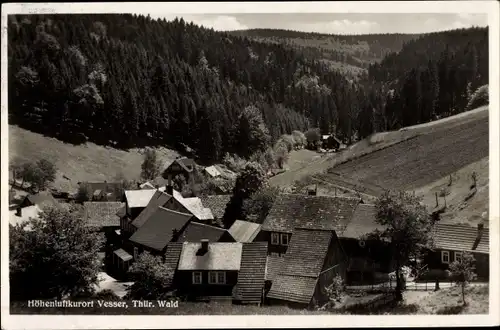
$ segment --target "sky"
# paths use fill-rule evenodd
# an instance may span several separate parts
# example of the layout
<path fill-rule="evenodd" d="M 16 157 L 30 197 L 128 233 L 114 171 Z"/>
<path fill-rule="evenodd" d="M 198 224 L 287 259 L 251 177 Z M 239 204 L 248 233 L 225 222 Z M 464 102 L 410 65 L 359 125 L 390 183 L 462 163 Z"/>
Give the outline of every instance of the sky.
<path fill-rule="evenodd" d="M 475 26 L 487 26 L 487 14 L 456 14 L 448 13 L 428 14 L 404 13 L 400 14 L 390 13 L 372 13 L 368 14 L 354 13 L 324 13 L 314 14 L 310 13 L 298 14 L 293 13 L 279 14 L 225 14 L 185 14 L 181 15 L 156 13 L 149 13 L 154 18 L 164 18 L 170 21 L 176 17 L 182 17 L 185 21 L 190 22 L 220 31 L 262 28 L 281 29 L 329 34 L 364 34 L 387 33 L 423 33 Z"/>

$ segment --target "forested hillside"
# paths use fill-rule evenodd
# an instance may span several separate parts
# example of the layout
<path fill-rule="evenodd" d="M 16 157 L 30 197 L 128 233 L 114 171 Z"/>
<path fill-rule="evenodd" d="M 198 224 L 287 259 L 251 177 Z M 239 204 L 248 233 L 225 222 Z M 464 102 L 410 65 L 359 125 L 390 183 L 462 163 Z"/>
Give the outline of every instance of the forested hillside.
<path fill-rule="evenodd" d="M 357 102 L 355 89 L 339 74 L 328 71 L 321 64 L 311 62 L 280 45 L 271 45 L 233 37 L 185 23 L 182 19 L 169 22 L 132 15 L 33 15 L 9 17 L 9 111 L 11 122 L 67 140 L 90 140 L 104 144 L 111 143 L 123 147 L 171 143 L 182 143 L 212 153 L 206 157 L 217 159 L 225 152 L 239 150 L 252 139 L 248 125 L 256 111 L 247 111 L 240 117 L 246 107 L 255 106 L 260 110 L 271 142 L 284 133 L 308 128 L 308 118 L 317 123 L 324 111 L 346 116 Z"/>
<path fill-rule="evenodd" d="M 373 132 L 421 122 L 463 110 L 471 90 L 487 82 L 487 29 L 460 30 L 426 35 L 403 46 L 402 50 L 369 67 L 369 75 L 355 84 L 316 57 L 280 43 L 261 42 L 188 24 L 181 19 L 169 22 L 131 14 L 107 15 L 34 15 L 9 17 L 8 35 L 9 95 L 9 123 L 74 143 L 89 141 L 122 148 L 152 145 L 189 146 L 205 161 L 219 160 L 227 151 L 245 157 L 267 148 L 282 135 L 312 127 L 320 127 L 323 133 L 333 131 L 346 140 L 367 136 Z M 398 47 L 406 38 L 374 37 L 381 43 L 385 48 Z M 471 71 L 469 61 L 478 64 Z"/>
<path fill-rule="evenodd" d="M 371 65 L 369 69 L 369 85 L 373 88 L 377 87 L 386 96 L 387 102 L 381 113 L 376 113 L 375 123 L 379 130 L 387 130 L 426 122 L 458 113 L 464 111 L 473 93 L 481 86 L 488 84 L 489 61 L 488 52 L 488 28 L 470 28 L 429 34 L 407 43 L 399 53 L 392 53 L 385 57 L 382 62 Z"/>
<path fill-rule="evenodd" d="M 400 51 L 405 43 L 421 36 L 417 34 L 381 34 L 359 35 L 335 35 L 285 30 L 263 29 L 250 29 L 246 30 L 230 31 L 232 35 L 248 37 L 258 41 L 277 43 L 283 43 L 306 55 L 327 60 L 339 62 L 363 68 L 367 68 L 372 63 L 382 60 L 386 54 Z"/>

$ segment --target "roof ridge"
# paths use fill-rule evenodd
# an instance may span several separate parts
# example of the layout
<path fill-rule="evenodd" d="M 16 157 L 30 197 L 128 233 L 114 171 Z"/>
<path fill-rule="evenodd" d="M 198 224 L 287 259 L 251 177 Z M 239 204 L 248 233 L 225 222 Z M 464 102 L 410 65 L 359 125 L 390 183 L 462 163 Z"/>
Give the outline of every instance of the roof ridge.
<path fill-rule="evenodd" d="M 194 222 L 189 223 L 194 225 L 194 224 L 202 226 L 209 227 L 219 230 L 223 231 L 227 231 L 227 229 L 222 228 L 215 226 L 207 224 L 201 223 L 196 221 L 192 221 Z"/>
<path fill-rule="evenodd" d="M 160 205 L 159 204 L 158 208 L 163 210 L 166 211 L 167 211 L 181 215 L 185 215 L 190 217 L 194 216 L 193 215 L 181 212 L 166 208 Z"/>
<path fill-rule="evenodd" d="M 301 196 L 307 198 L 313 199 L 316 198 L 335 199 L 342 199 L 359 201 L 361 199 L 356 197 L 343 196 L 339 196 L 321 195 L 309 195 L 297 193 L 281 193 L 277 196 L 279 197 L 284 195 L 293 196 Z"/>

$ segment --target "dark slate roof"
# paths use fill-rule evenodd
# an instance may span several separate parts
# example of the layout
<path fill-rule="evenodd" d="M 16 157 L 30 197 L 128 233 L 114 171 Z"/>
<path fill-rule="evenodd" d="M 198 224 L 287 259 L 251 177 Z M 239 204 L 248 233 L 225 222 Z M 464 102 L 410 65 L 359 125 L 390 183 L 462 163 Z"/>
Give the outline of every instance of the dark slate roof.
<path fill-rule="evenodd" d="M 140 228 L 148 219 L 150 216 L 156 212 L 159 206 L 164 206 L 172 197 L 172 196 L 161 191 L 157 190 L 153 196 L 144 210 L 136 217 L 132 223 L 136 228 Z"/>
<path fill-rule="evenodd" d="M 346 226 L 352 215 L 359 200 L 351 198 L 327 196 L 315 196 L 296 194 L 281 194 L 276 199 L 271 209 L 262 226 L 262 230 L 292 233 L 294 228 L 301 228 L 331 230 L 337 230 Z"/>
<path fill-rule="evenodd" d="M 180 242 L 199 242 L 203 239 L 207 239 L 211 242 L 217 242 L 226 232 L 226 230 L 221 228 L 209 225 L 196 222 L 190 222 L 181 234 L 178 240 Z"/>
<path fill-rule="evenodd" d="M 255 242 L 253 243 L 244 243 L 242 251 L 240 270 L 238 276 L 238 281 L 234 295 L 236 299 L 244 303 L 261 303 L 262 291 L 264 287 L 267 256 L 267 242 Z"/>
<path fill-rule="evenodd" d="M 301 303 L 309 304 L 313 296 L 317 281 L 316 277 L 291 276 L 285 275 L 280 275 L 273 281 L 272 286 L 267 296 L 269 298 Z"/>
<path fill-rule="evenodd" d="M 191 172 L 193 171 L 196 164 L 195 163 L 193 159 L 185 157 L 179 157 L 173 161 L 166 167 L 165 172 L 167 172 L 169 171 L 171 166 L 175 163 L 179 164 L 180 167 L 187 172 Z"/>
<path fill-rule="evenodd" d="M 489 253 L 489 228 L 484 228 L 479 240 L 479 242 L 475 242 L 478 237 L 478 228 L 465 224 L 455 224 L 437 223 L 434 227 L 433 233 L 434 243 L 434 247 L 440 249 L 459 251 L 464 251 L 484 253 Z"/>
<path fill-rule="evenodd" d="M 117 213 L 124 207 L 124 203 L 118 202 L 84 202 L 84 218 L 88 226 L 93 227 L 120 226 L 120 219 Z"/>
<path fill-rule="evenodd" d="M 153 249 L 159 251 L 163 250 L 172 239 L 174 229 L 180 231 L 192 217 L 192 215 L 178 212 L 161 207 L 157 207 L 156 211 L 151 216 L 147 218 L 146 222 L 131 236 L 130 240 L 134 242 Z"/>
<path fill-rule="evenodd" d="M 59 204 L 55 198 L 50 193 L 46 192 L 38 192 L 40 193 L 27 195 L 26 197 L 33 205 L 37 205 L 40 207 L 49 206 L 47 205 L 59 207 Z"/>
<path fill-rule="evenodd" d="M 260 231 L 261 225 L 257 223 L 249 222 L 248 221 L 236 220 L 233 224 L 228 230 L 232 237 L 238 242 L 253 242 L 253 241 Z"/>
<path fill-rule="evenodd" d="M 270 281 L 274 280 L 281 270 L 283 263 L 284 257 L 274 256 L 271 255 L 267 257 L 266 272 L 266 280 Z"/>
<path fill-rule="evenodd" d="M 221 219 L 224 215 L 226 207 L 231 197 L 231 195 L 210 195 L 208 196 L 204 196 L 200 197 L 202 202 L 203 206 L 210 209 L 214 217 L 218 219 Z"/>
<path fill-rule="evenodd" d="M 351 220 L 343 230 L 339 232 L 338 236 L 344 238 L 352 238 L 356 239 L 360 238 L 365 235 L 369 234 L 373 232 L 377 229 L 382 230 L 385 228 L 375 222 L 376 216 L 376 208 L 374 205 L 366 204 L 358 204 Z"/>
<path fill-rule="evenodd" d="M 116 194 L 123 192 L 123 184 L 120 182 L 84 182 L 80 183 L 87 188 L 89 194 L 94 195 L 96 191 L 102 191 L 105 195 L 110 194 L 108 198 L 115 201 L 120 201 L 122 196 Z"/>
<path fill-rule="evenodd" d="M 317 280 L 323 266 L 331 240 L 336 238 L 333 231 L 296 229 L 290 241 L 290 244 L 283 259 L 282 265 L 278 274 L 274 279 L 270 290 L 268 296 L 270 298 L 303 303 L 309 303 L 312 299 Z"/>

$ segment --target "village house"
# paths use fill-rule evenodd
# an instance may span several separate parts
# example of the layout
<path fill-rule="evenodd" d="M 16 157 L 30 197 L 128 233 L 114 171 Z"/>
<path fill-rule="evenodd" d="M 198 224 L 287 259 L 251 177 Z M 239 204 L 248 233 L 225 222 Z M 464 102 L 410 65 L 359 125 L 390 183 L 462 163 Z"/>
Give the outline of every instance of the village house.
<path fill-rule="evenodd" d="M 447 270 L 452 262 L 460 259 L 463 252 L 468 252 L 472 254 L 476 260 L 475 265 L 475 271 L 479 279 L 487 280 L 489 277 L 489 228 L 485 227 L 484 223 L 480 223 L 475 227 L 468 224 L 436 223 L 434 227 L 433 234 L 434 246 L 428 252 L 424 258 L 424 262 L 427 266 L 429 270 L 437 269 L 442 270 Z"/>
<path fill-rule="evenodd" d="M 89 199 L 92 201 L 98 201 L 119 202 L 122 200 L 123 186 L 122 182 L 109 182 L 106 181 L 102 182 L 79 182 L 78 184 L 82 187 L 84 187 L 89 195 Z"/>
<path fill-rule="evenodd" d="M 253 242 L 260 232 L 261 226 L 260 224 L 248 221 L 236 220 L 231 226 L 228 231 L 231 235 L 237 242 L 248 243 Z"/>
<path fill-rule="evenodd" d="M 20 225 L 21 225 L 32 218 L 38 218 L 39 215 L 42 210 L 38 205 L 33 205 L 22 208 L 18 208 L 14 210 L 10 210 L 9 213 L 9 224 L 13 226 Z"/>
<path fill-rule="evenodd" d="M 116 212 L 124 207 L 124 203 L 118 202 L 84 202 L 83 207 L 83 219 L 87 227 L 93 231 L 99 233 L 103 244 L 99 253 L 100 260 L 107 264 L 111 263 L 112 253 L 112 247 L 115 245 L 120 244 L 120 235 L 119 231 L 120 227 L 120 219 Z"/>
<path fill-rule="evenodd" d="M 24 197 L 20 203 L 16 207 L 15 205 L 15 210 L 9 210 L 9 223 L 14 226 L 18 224 L 22 224 L 32 218 L 37 218 L 40 212 L 46 207 L 53 207 L 60 208 L 61 204 L 48 192 L 40 192 L 36 194 L 30 194 Z"/>
<path fill-rule="evenodd" d="M 269 247 L 268 251 L 270 255 L 281 256 L 285 255 L 291 238 L 295 228 L 297 227 L 320 230 L 336 230 L 344 228 L 351 219 L 359 200 L 351 198 L 324 196 L 313 196 L 298 194 L 280 194 L 276 199 L 268 215 L 262 225 L 261 230 L 257 238 L 258 241 L 267 241 Z"/>
<path fill-rule="evenodd" d="M 178 157 L 168 165 L 163 172 L 162 177 L 168 180 L 167 186 L 172 186 L 171 180 L 175 178 L 178 175 L 183 175 L 186 180 L 188 179 L 195 169 L 196 164 L 193 159 L 185 157 Z"/>
<path fill-rule="evenodd" d="M 214 178 L 218 178 L 218 177 L 226 179 L 235 179 L 237 174 L 233 172 L 228 169 L 218 165 L 213 165 L 205 168 L 204 171 L 209 177 Z"/>
<path fill-rule="evenodd" d="M 339 150 L 342 145 L 342 143 L 335 135 L 331 134 L 329 135 L 322 135 L 322 148 L 328 150 L 328 149 L 332 149 Z"/>
<path fill-rule="evenodd" d="M 268 241 L 270 258 L 268 262 L 270 269 L 279 268 L 281 258 L 286 255 L 290 241 L 293 237 L 294 229 L 300 227 L 319 230 L 334 230 L 346 255 L 346 283 L 373 283 L 393 270 L 390 248 L 387 242 L 371 239 L 369 234 L 373 233 L 376 229 L 383 230 L 381 226 L 376 223 L 376 209 L 374 205 L 365 204 L 360 200 L 355 198 L 296 194 L 282 194 L 276 198 L 275 202 L 264 222 L 257 240 Z M 272 272 L 268 275 L 273 276 Z"/>
<path fill-rule="evenodd" d="M 59 207 L 60 203 L 53 197 L 51 193 L 43 191 L 36 194 L 30 194 L 25 197 L 19 204 L 16 208 L 21 209 L 28 207 L 37 205 L 39 208 L 43 208 L 45 206 L 52 206 Z"/>
<path fill-rule="evenodd" d="M 376 209 L 375 205 L 365 204 L 360 203 L 356 207 L 351 219 L 344 228 L 340 229 L 337 233 L 341 243 L 348 257 L 348 261 L 346 278 L 348 284 L 352 284 L 357 283 L 361 284 L 366 283 L 375 283 L 379 279 L 384 279 L 383 274 L 387 274 L 394 271 L 389 243 L 370 238 L 370 234 L 377 230 L 381 231 L 385 228 L 375 222 L 376 216 Z"/>
<path fill-rule="evenodd" d="M 199 242 L 170 243 L 166 251 L 165 260 L 175 271 L 172 284 L 178 295 L 192 301 L 226 300 L 242 304 L 261 304 L 263 297 L 266 264 L 267 246 L 266 242 L 242 243 L 210 242 L 208 239 Z"/>
<path fill-rule="evenodd" d="M 332 283 L 335 276 L 341 276 L 344 280 L 345 274 L 346 256 L 334 230 L 324 230 L 300 228 L 294 228 L 294 233 L 286 253 L 278 269 L 276 263 L 267 269 L 266 279 L 270 288 L 267 294 L 267 300 L 269 304 L 283 304 L 291 307 L 308 308 L 326 303 L 329 298 L 326 288 Z"/>
<path fill-rule="evenodd" d="M 130 191 L 125 191 L 126 216 L 122 217 L 121 223 L 121 227 L 124 237 L 130 237 L 147 219 L 159 206 L 184 213 L 193 215 L 195 221 L 203 223 L 211 224 L 214 219 L 210 209 L 203 206 L 201 199 L 197 197 L 185 198 L 177 191 L 172 189 L 172 187 L 167 187 L 165 192 L 160 189 L 151 190 L 149 189 Z"/>

